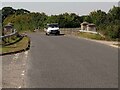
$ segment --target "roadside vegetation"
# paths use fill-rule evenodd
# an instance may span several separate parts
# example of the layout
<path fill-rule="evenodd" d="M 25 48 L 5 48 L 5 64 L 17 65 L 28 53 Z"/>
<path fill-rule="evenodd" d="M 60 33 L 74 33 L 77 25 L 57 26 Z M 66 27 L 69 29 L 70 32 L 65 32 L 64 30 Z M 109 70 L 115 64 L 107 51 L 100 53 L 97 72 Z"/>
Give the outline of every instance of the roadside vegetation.
<path fill-rule="evenodd" d="M 93 11 L 88 14 L 90 15 L 79 16 L 74 13 L 65 13 L 57 15 L 53 15 L 49 16 L 44 13 L 35 12 L 31 12 L 27 10 L 23 9 L 16 9 L 18 10 L 11 8 L 13 7 L 4 7 L 0 12 L 2 12 L 2 24 L 3 26 L 10 22 L 13 23 L 15 28 L 20 32 L 29 31 L 33 31 L 35 29 L 43 29 L 46 25 L 48 23 L 58 23 L 61 29 L 62 28 L 80 28 L 80 23 L 86 21 L 90 23 L 94 23 L 96 25 L 97 29 L 97 31 L 104 35 L 106 39 L 111 40 L 118 40 L 120 36 L 120 7 L 113 6 L 108 12 L 107 14 L 106 12 L 99 10 Z M 87 33 L 88 37 L 99 39 L 97 38 L 101 39 L 101 38 L 98 34 L 98 36 L 95 35 L 92 37 L 88 34 Z M 82 36 L 87 36 L 84 34 L 79 34 Z"/>
<path fill-rule="evenodd" d="M 80 32 L 78 35 L 81 37 L 93 39 L 98 40 L 105 40 L 105 37 L 100 36 L 102 35 L 89 33 Z"/>
<path fill-rule="evenodd" d="M 28 46 L 29 38 L 27 37 L 23 37 L 21 41 L 20 39 L 20 41 L 16 43 L 11 45 L 5 46 L 0 47 L 0 52 L 3 53 L 7 53 L 19 51 L 27 48 Z"/>
<path fill-rule="evenodd" d="M 14 43 L 20 40 L 22 37 L 14 36 L 9 37 L 11 38 L 5 38 L 1 40 L 3 41 L 0 41 L 0 45 L 5 45 Z"/>

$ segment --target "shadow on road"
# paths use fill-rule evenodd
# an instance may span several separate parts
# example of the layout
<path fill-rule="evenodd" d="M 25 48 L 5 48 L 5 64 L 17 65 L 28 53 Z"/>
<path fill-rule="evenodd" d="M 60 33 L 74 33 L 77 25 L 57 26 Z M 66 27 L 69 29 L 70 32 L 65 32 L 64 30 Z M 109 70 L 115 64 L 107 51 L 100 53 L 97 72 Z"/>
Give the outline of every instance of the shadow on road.
<path fill-rule="evenodd" d="M 53 35 L 55 34 L 51 34 L 47 36 L 64 36 L 65 34 Z"/>

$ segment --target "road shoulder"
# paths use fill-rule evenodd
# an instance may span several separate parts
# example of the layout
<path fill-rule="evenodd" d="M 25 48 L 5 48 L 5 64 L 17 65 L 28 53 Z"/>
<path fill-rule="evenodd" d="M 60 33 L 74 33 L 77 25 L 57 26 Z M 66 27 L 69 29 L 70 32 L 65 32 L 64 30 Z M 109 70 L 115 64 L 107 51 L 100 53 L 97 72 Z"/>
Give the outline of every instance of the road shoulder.
<path fill-rule="evenodd" d="M 120 48 L 119 46 L 116 46 L 120 43 L 116 41 L 107 41 L 101 40 L 97 40 L 86 38 L 76 36 L 72 36 L 72 37 L 80 39 L 82 39 L 94 42 L 102 44 L 113 47 L 114 48 Z M 67 35 L 65 36 L 69 36 L 71 35 Z"/>
<path fill-rule="evenodd" d="M 28 51 L 26 51 L 22 53 L 19 53 L 12 55 L 3 56 L 2 59 L 3 64 L 2 65 L 3 70 L 2 77 L 3 75 L 2 80 L 3 78 L 2 83 L 3 88 L 25 88 L 25 82 L 26 68 L 26 62 L 28 58 Z"/>

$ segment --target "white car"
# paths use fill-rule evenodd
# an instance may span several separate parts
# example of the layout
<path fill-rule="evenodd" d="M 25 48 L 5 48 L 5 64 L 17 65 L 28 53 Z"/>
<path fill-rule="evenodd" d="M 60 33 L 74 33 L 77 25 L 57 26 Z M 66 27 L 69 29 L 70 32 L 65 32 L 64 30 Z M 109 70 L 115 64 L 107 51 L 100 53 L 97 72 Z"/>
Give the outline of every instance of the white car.
<path fill-rule="evenodd" d="M 59 35 L 60 33 L 59 27 L 57 23 L 53 23 L 51 24 L 47 24 L 47 28 L 45 29 L 46 35 L 54 34 L 55 35 Z"/>

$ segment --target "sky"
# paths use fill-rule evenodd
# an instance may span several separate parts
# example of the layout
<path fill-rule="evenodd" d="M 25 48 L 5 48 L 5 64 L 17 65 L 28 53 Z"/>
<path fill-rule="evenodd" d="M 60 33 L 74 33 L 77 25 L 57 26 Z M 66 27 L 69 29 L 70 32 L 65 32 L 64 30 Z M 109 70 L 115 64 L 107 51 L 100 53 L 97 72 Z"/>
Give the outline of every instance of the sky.
<path fill-rule="evenodd" d="M 107 12 L 114 6 L 118 6 L 118 2 L 2 2 L 2 7 L 7 7 L 9 6 L 14 8 L 15 9 L 20 9 L 22 8 L 28 10 L 32 12 L 43 12 L 47 14 L 48 15 L 56 15 L 61 14 L 66 12 L 71 13 L 76 13 L 76 14 L 81 16 L 82 15 L 87 15 L 92 11 L 97 10 L 101 10 Z"/>

